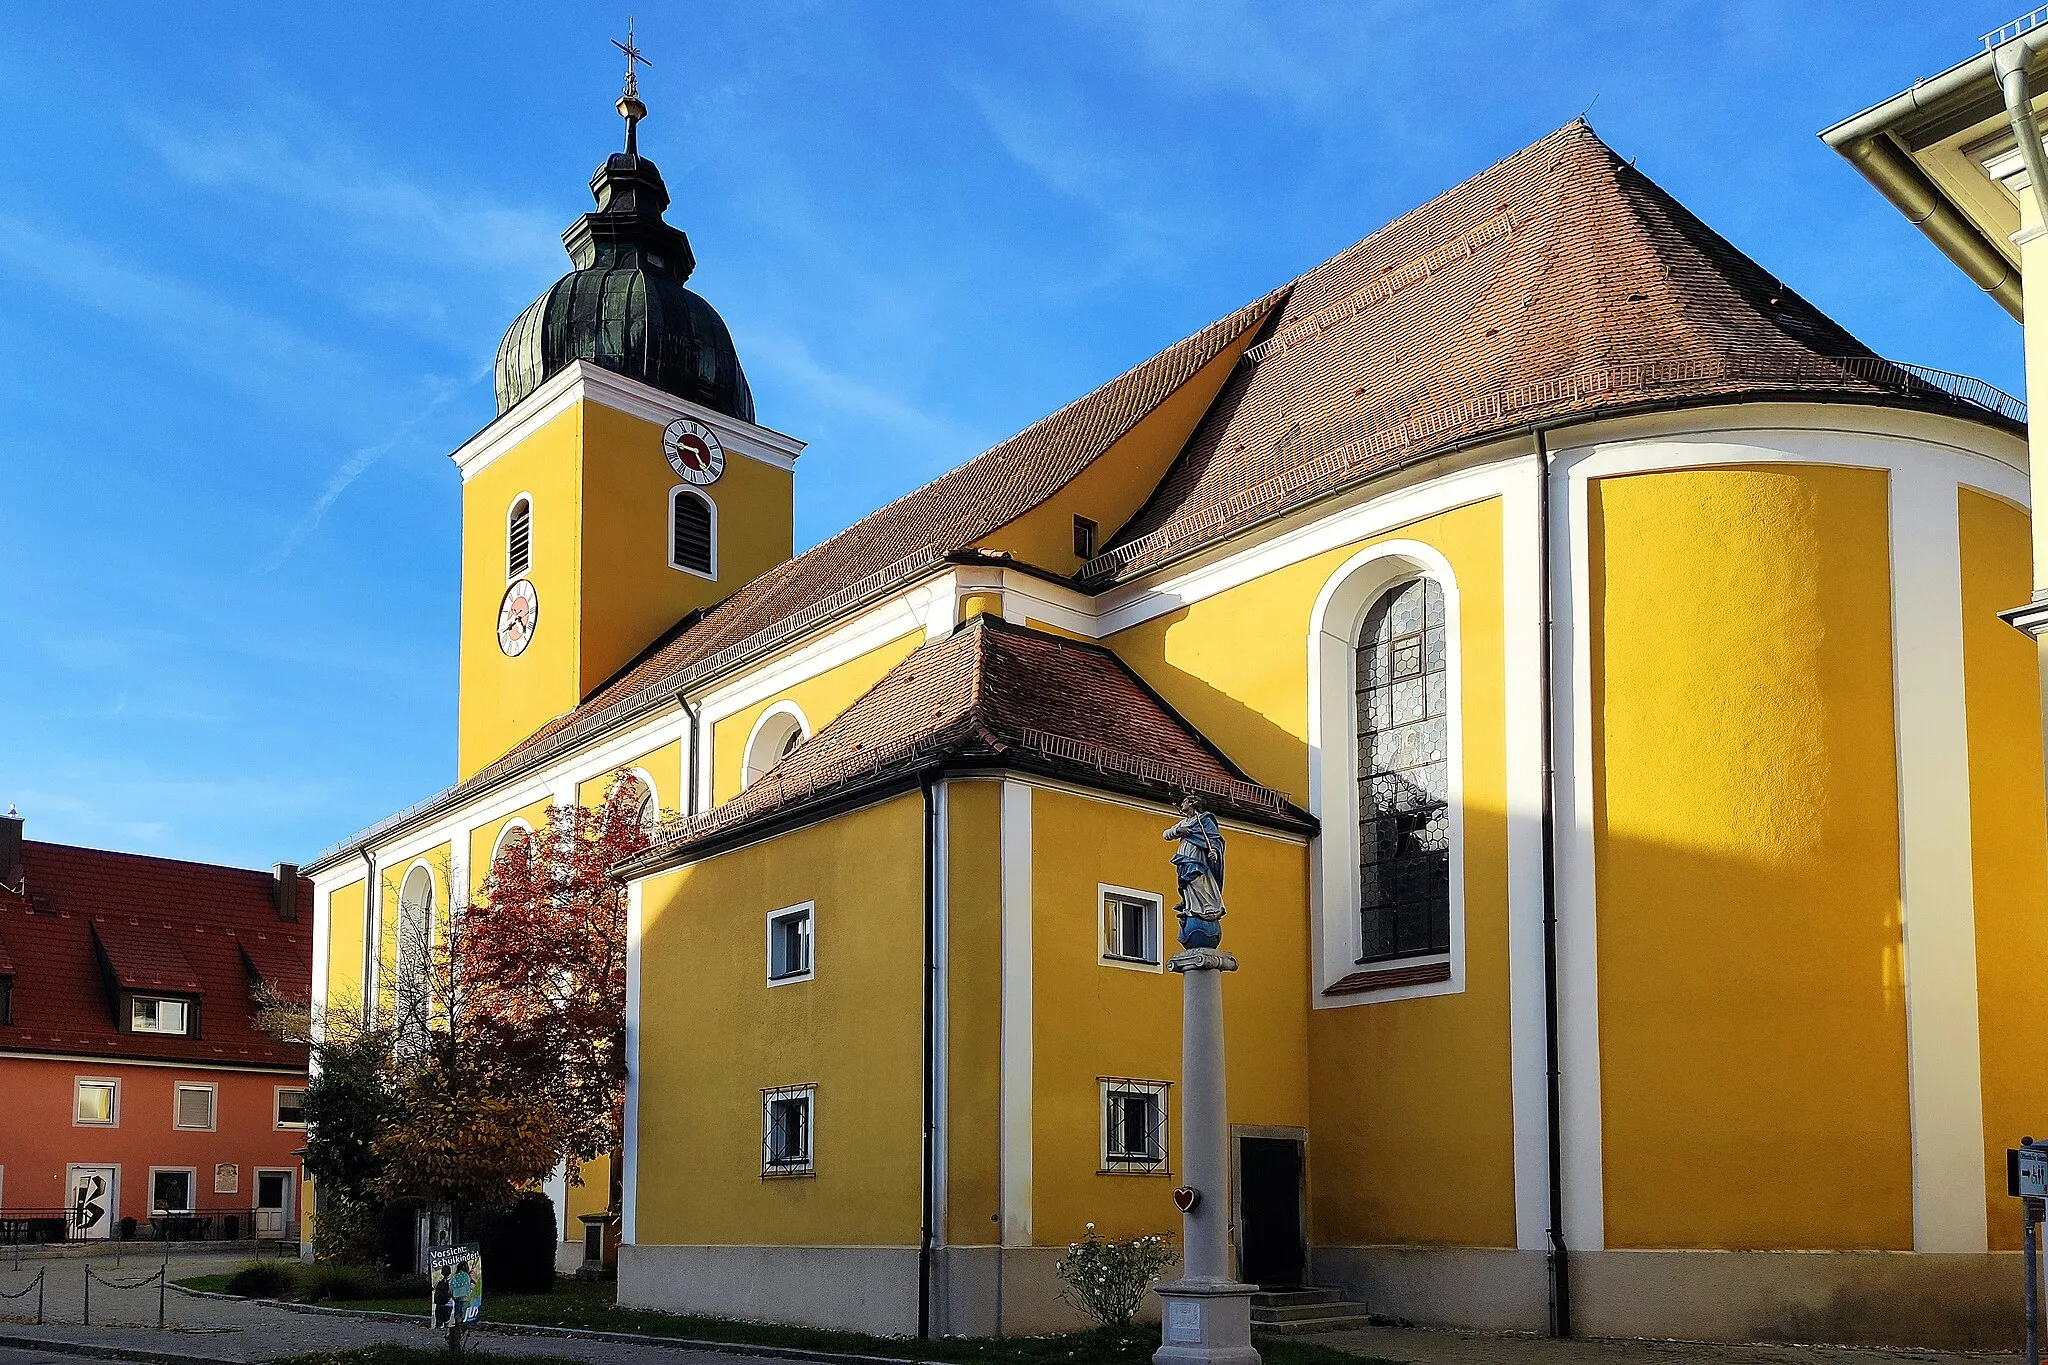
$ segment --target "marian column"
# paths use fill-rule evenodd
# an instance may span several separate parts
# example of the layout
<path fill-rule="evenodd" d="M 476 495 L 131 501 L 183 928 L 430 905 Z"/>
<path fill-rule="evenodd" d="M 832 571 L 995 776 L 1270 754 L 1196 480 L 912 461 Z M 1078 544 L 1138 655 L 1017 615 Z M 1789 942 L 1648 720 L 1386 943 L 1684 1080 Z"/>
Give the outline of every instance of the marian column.
<path fill-rule="evenodd" d="M 1183 818 L 1163 835 L 1180 843 L 1173 857 L 1180 885 L 1179 938 L 1183 950 L 1167 961 L 1168 969 L 1182 976 L 1184 1009 L 1181 1083 L 1183 1184 L 1173 1194 L 1184 1215 L 1182 1278 L 1156 1287 L 1163 1304 L 1162 1345 L 1152 1358 L 1157 1365 L 1259 1365 L 1260 1358 L 1250 1341 L 1249 1306 L 1255 1286 L 1238 1283 L 1231 1273 L 1228 1231 L 1229 1165 L 1221 983 L 1223 973 L 1237 970 L 1237 959 L 1220 949 L 1224 844 L 1216 819 L 1191 795 L 1182 804 Z"/>

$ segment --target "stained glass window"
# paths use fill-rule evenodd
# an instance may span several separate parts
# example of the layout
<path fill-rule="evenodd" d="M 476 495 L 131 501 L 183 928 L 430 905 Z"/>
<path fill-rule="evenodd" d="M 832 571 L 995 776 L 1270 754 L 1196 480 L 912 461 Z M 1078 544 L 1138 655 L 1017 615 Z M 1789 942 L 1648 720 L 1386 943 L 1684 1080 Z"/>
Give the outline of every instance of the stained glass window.
<path fill-rule="evenodd" d="M 1368 611 L 1357 650 L 1356 683 L 1359 763 L 1361 964 L 1448 952 L 1449 948 L 1448 678 L 1444 598 L 1440 584 L 1419 578 L 1389 589 Z"/>

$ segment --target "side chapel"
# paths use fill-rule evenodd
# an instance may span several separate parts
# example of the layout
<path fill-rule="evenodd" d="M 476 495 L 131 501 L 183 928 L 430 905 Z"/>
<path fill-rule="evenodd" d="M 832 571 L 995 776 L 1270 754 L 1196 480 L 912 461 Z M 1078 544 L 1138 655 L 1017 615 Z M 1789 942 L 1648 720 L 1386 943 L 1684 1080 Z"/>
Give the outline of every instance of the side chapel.
<path fill-rule="evenodd" d="M 1225 985 L 1237 1271 L 1260 1284 L 1340 1289 L 1348 1307 L 1422 1321 L 1623 1335 L 2010 1347 L 2019 1223 L 2003 1192 L 2003 1149 L 2048 1126 L 2048 1078 L 2027 1060 L 2027 1003 L 2048 968 L 2048 841 L 2033 649 L 1995 614 L 2029 596 L 2029 481 L 2022 409 L 1995 391 L 1878 357 L 1574 121 L 801 555 L 791 555 L 798 441 L 759 420 L 732 336 L 688 282 L 695 260 L 657 168 L 630 141 L 591 180 L 597 204 L 563 235 L 574 266 L 510 326 L 496 362 L 498 417 L 452 455 L 464 491 L 458 782 L 315 859 L 316 994 L 370 999 L 398 973 L 396 922 L 456 901 L 551 803 L 600 801 L 625 769 L 659 834 L 631 865 L 631 1074 L 618 1285 L 622 1303 L 894 1333 L 1023 1333 L 1069 1325 L 1052 1264 L 1089 1223 L 1112 1236 L 1174 1229 L 1179 1001 L 1168 955 L 1174 878 L 1160 835 L 1190 793 L 1223 820 L 1236 974 Z M 603 1207 L 603 1172 L 567 1201 L 571 1215 Z"/>

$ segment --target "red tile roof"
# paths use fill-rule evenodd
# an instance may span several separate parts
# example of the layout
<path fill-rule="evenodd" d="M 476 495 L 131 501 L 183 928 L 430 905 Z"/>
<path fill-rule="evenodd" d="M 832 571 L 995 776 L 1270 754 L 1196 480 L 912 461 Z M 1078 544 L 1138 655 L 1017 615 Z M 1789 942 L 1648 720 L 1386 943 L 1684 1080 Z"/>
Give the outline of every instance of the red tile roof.
<path fill-rule="evenodd" d="M 304 1050 L 279 1044 L 255 1027 L 251 962 L 285 994 L 305 996 L 311 984 L 312 883 L 299 879 L 297 923 L 277 919 L 271 873 L 32 841 L 23 844 L 27 896 L 0 892 L 0 937 L 13 974 L 12 1023 L 0 1026 L 0 1050 L 304 1068 Z M 201 998 L 200 1038 L 126 1034 L 117 1031 L 108 974 L 125 987 Z"/>
<path fill-rule="evenodd" d="M 732 801 L 705 814 L 667 826 L 646 858 L 657 861 L 854 792 L 891 785 L 931 771 L 990 766 L 1031 772 L 1172 803 L 1192 791 L 1216 812 L 1277 828 L 1312 831 L 1315 821 L 1281 795 L 1251 781 L 1108 649 L 978 615 L 944 638 L 913 651 L 863 696 Z"/>

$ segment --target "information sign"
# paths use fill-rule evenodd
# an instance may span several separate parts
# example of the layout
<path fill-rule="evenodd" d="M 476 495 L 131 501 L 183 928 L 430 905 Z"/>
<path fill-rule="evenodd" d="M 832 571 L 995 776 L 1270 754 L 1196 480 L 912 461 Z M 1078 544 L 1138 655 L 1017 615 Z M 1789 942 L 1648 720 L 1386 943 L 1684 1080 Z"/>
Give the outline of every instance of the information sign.
<path fill-rule="evenodd" d="M 432 1322 L 437 1329 L 475 1324 L 480 1318 L 483 1299 L 482 1260 L 479 1247 L 474 1243 L 430 1248 L 428 1254 L 428 1267 L 431 1286 Z"/>

